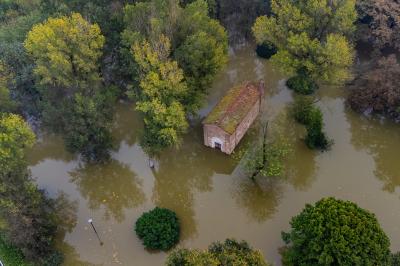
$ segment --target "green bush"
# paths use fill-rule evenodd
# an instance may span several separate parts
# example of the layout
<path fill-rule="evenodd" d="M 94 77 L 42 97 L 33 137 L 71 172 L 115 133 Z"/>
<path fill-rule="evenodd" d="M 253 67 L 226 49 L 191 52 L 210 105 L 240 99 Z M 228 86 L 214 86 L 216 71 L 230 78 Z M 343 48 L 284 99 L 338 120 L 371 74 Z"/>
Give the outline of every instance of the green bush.
<path fill-rule="evenodd" d="M 238 265 L 265 266 L 269 265 L 262 256 L 261 252 L 250 247 L 247 242 L 243 241 L 239 242 L 233 239 L 226 239 L 225 242 L 215 242 L 211 244 L 207 250 L 197 250 L 179 249 L 169 254 L 166 262 L 166 266 L 225 266 Z"/>
<path fill-rule="evenodd" d="M 400 266 L 400 252 L 398 252 L 396 253 L 391 255 L 391 266 Z"/>
<path fill-rule="evenodd" d="M 339 200 L 332 198 L 326 198 L 319 201 L 314 205 L 307 204 L 305 208 L 299 215 L 292 218 L 291 223 L 291 231 L 288 233 L 282 233 L 282 237 L 287 245 L 283 253 L 283 264 L 286 266 L 309 265 L 342 265 L 346 266 L 355 265 L 375 265 L 386 266 L 390 265 L 391 258 L 389 239 L 381 228 L 374 214 L 362 209 L 352 202 Z"/>
<path fill-rule="evenodd" d="M 262 266 L 266 266 L 268 265 L 264 259 L 260 251 L 254 250 L 250 247 L 246 241 L 239 242 L 233 239 L 226 239 L 224 243 L 218 242 L 212 243 L 209 247 L 208 251 L 219 261 L 219 265 L 229 266 L 230 265 L 243 265 Z"/>
<path fill-rule="evenodd" d="M 162 250 L 166 251 L 173 247 L 174 245 L 178 243 L 180 234 L 180 225 L 177 216 L 173 211 L 163 208 L 156 207 L 152 210 L 143 214 L 136 222 L 135 227 L 135 231 L 138 237 L 142 240 L 145 247 L 150 249 L 157 250 Z"/>
<path fill-rule="evenodd" d="M 4 236 L 0 235 L 0 258 L 2 262 L 6 265 L 14 266 L 27 266 L 32 265 L 26 261 L 21 251 L 14 247 L 6 243 L 4 239 Z"/>
<path fill-rule="evenodd" d="M 306 126 L 307 131 L 307 135 L 305 141 L 307 145 L 310 149 L 317 149 L 324 150 L 328 149 L 331 144 L 331 141 L 327 139 L 327 138 L 324 132 L 322 131 L 323 127 L 323 117 L 322 113 L 320 109 L 316 107 L 313 107 L 313 108 L 309 113 L 307 117 L 308 120 Z"/>
<path fill-rule="evenodd" d="M 286 83 L 289 89 L 293 90 L 297 93 L 304 95 L 309 95 L 314 93 L 318 88 L 317 84 L 312 80 L 305 74 L 299 74 L 295 76 L 288 79 Z"/>
<path fill-rule="evenodd" d="M 310 114 L 315 107 L 314 106 L 313 98 L 305 96 L 298 96 L 300 97 L 296 97 L 294 102 L 291 107 L 291 113 L 295 120 L 300 123 L 304 125 L 308 124 L 308 122 L 310 119 Z"/>
<path fill-rule="evenodd" d="M 291 108 L 291 113 L 295 120 L 300 123 L 306 126 L 307 134 L 305 141 L 307 146 L 311 149 L 327 150 L 333 144 L 332 140 L 328 139 L 323 131 L 323 115 L 320 109 L 316 106 L 315 106 L 312 97 L 301 96 L 296 98 Z"/>
<path fill-rule="evenodd" d="M 264 44 L 257 45 L 256 52 L 258 56 L 265 59 L 269 59 L 274 55 L 277 53 L 277 49 L 273 44 L 267 43 L 262 43 Z"/>

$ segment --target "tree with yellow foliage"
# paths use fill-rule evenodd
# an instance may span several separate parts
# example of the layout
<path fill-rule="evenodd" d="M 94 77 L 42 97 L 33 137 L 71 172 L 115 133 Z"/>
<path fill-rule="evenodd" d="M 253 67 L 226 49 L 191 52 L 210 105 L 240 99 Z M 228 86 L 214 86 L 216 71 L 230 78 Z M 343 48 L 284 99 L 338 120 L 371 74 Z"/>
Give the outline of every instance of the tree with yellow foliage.
<path fill-rule="evenodd" d="M 40 85 L 48 87 L 68 89 L 64 94 L 69 94 L 78 90 L 88 89 L 90 85 L 99 81 L 99 60 L 102 55 L 102 51 L 105 40 L 98 25 L 93 25 L 88 22 L 78 13 L 72 13 L 71 16 L 65 16 L 57 18 L 50 18 L 46 21 L 35 25 L 28 34 L 24 46 L 35 62 L 35 66 L 34 73 L 38 76 Z"/>
<path fill-rule="evenodd" d="M 56 18 L 49 18 L 46 22 L 36 24 L 28 34 L 24 44 L 26 49 L 35 63 L 34 72 L 38 79 L 38 84 L 42 99 L 42 116 L 45 123 L 54 131 L 63 133 L 67 148 L 72 152 L 80 152 L 87 160 L 102 160 L 108 157 L 108 150 L 111 146 L 110 123 L 112 119 L 111 104 L 115 98 L 110 91 L 105 89 L 101 81 L 99 61 L 102 56 L 105 39 L 97 24 L 91 24 L 78 13 L 73 13 L 69 16 L 64 16 Z"/>
<path fill-rule="evenodd" d="M 184 79 L 183 71 L 178 66 L 177 61 L 172 61 L 169 57 L 171 46 L 169 39 L 162 34 L 159 39 L 150 44 L 148 41 L 136 42 L 132 47 L 132 52 L 135 60 L 139 66 L 140 74 L 140 81 L 139 88 L 130 95 L 137 100 L 135 108 L 144 114 L 145 130 L 142 141 L 143 147 L 151 156 L 165 148 L 176 146 L 180 143 L 181 135 L 188 129 L 188 123 L 186 119 L 186 110 L 182 103 L 185 99 L 188 89 Z"/>

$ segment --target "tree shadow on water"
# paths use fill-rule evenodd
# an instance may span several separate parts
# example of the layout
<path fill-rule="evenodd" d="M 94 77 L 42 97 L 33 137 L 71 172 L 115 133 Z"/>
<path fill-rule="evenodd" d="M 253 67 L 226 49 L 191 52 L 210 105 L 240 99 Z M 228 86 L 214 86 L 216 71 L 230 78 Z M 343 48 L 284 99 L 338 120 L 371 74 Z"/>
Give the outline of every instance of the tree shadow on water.
<path fill-rule="evenodd" d="M 283 187 L 282 181 L 277 178 L 260 178 L 253 182 L 250 178 L 241 176 L 234 181 L 231 191 L 233 197 L 238 205 L 246 210 L 248 217 L 256 222 L 261 223 L 272 217 L 272 216 L 276 211 L 283 194 Z"/>
<path fill-rule="evenodd" d="M 137 207 L 145 202 L 145 195 L 142 189 L 142 182 L 128 166 L 116 160 L 112 160 L 105 164 L 85 164 L 81 165 L 70 174 L 72 182 L 76 184 L 78 189 L 83 197 L 87 199 L 90 209 L 95 210 L 100 209 L 102 206 L 105 210 L 104 215 L 105 219 L 114 218 L 117 222 L 122 222 L 125 217 L 124 210 Z"/>
<path fill-rule="evenodd" d="M 400 148 L 400 125 L 387 121 L 381 120 L 377 118 L 368 119 L 357 114 L 353 113 L 348 113 L 347 117 L 350 122 L 351 134 L 352 132 L 351 142 L 355 147 L 357 149 L 364 150 L 371 155 L 375 163 L 375 169 L 374 174 L 379 180 L 383 182 L 383 190 L 391 193 L 395 192 L 396 188 L 400 187 L 400 171 L 399 156 L 398 156 Z"/>

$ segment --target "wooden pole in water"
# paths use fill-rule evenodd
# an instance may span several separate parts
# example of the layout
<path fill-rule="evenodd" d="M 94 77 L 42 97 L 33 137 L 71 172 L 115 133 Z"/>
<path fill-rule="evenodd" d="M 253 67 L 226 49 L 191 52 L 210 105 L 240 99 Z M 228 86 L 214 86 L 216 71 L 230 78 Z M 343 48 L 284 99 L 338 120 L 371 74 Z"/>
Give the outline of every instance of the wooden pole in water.
<path fill-rule="evenodd" d="M 90 218 L 88 221 L 88 223 L 90 223 L 99 241 L 101 247 L 103 244 L 103 242 L 102 242 L 98 233 L 93 223 L 93 219 Z"/>

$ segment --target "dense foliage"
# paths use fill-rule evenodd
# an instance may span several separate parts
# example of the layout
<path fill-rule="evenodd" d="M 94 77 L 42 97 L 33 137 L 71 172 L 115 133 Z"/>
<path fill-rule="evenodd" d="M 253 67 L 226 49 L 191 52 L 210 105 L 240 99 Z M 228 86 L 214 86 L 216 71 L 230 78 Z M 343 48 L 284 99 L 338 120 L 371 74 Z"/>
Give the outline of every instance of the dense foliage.
<path fill-rule="evenodd" d="M 43 113 L 44 122 L 51 127 L 54 131 L 63 133 L 68 149 L 73 152 L 80 152 L 87 160 L 101 160 L 108 156 L 108 150 L 111 146 L 110 123 L 112 116 L 111 108 L 103 108 L 113 103 L 113 99 L 102 86 L 99 71 L 99 62 L 105 40 L 98 25 L 88 23 L 79 13 L 72 13 L 70 17 L 64 16 L 57 18 L 50 18 L 45 22 L 35 25 L 29 33 L 25 42 L 25 47 L 35 62 L 34 74 L 38 77 L 38 86 L 42 97 Z"/>
<path fill-rule="evenodd" d="M 353 49 L 347 38 L 352 35 L 355 28 L 354 23 L 356 17 L 355 4 L 355 0 L 337 1 L 330 1 L 320 0 L 301 2 L 303 1 L 283 0 L 283 1 L 271 0 L 272 16 L 262 16 L 257 19 L 253 27 L 253 32 L 256 39 L 257 43 L 261 44 L 267 42 L 277 46 L 278 52 L 272 58 L 273 62 L 285 72 L 289 74 L 295 74 L 304 73 L 314 81 L 319 80 L 332 83 L 342 82 L 346 80 L 350 77 L 349 69 L 353 62 Z"/>
<path fill-rule="evenodd" d="M 375 48 L 380 49 L 389 47 L 394 48 L 400 51 L 400 4 L 398 1 L 386 0 L 365 0 L 361 1 L 357 1 L 357 9 L 359 13 L 361 23 L 367 26 L 365 27 L 360 26 L 359 32 L 360 38 L 365 41 L 373 44 Z"/>
<path fill-rule="evenodd" d="M 264 43 L 257 45 L 256 50 L 257 55 L 262 58 L 266 59 L 270 59 L 273 55 L 277 53 L 277 49 L 273 44 L 267 43 Z"/>
<path fill-rule="evenodd" d="M 127 5 L 124 9 L 124 20 L 126 28 L 122 34 L 122 41 L 124 45 L 122 53 L 126 60 L 126 65 L 133 75 L 134 84 L 128 94 L 136 103 L 136 109 L 144 114 L 145 131 L 142 138 L 142 143 L 146 151 L 152 155 L 156 154 L 165 148 L 178 146 L 182 135 L 188 128 L 187 115 L 196 111 L 201 105 L 209 87 L 218 71 L 225 65 L 227 57 L 227 38 L 225 30 L 217 21 L 210 18 L 207 2 L 203 0 L 196 0 L 182 8 L 177 0 L 164 1 L 158 0 L 153 0 L 146 2 L 141 2 L 131 5 Z"/>
<path fill-rule="evenodd" d="M 286 85 L 287 83 L 288 88 L 293 90 L 294 91 L 299 94 L 305 95 L 309 95 L 314 93 L 314 92 L 318 87 L 316 83 L 308 76 L 304 73 L 299 73 L 299 74 L 295 76 L 288 79 Z"/>
<path fill-rule="evenodd" d="M 0 114 L 0 162 L 1 166 L 0 179 L 0 218 L 1 226 L 0 230 L 7 245 L 12 246 L 22 251 L 23 255 L 28 259 L 36 262 L 40 265 L 46 265 L 49 260 L 58 262 L 51 265 L 60 265 L 62 261 L 62 255 L 54 250 L 54 244 L 55 234 L 61 225 L 62 217 L 57 209 L 57 201 L 47 198 L 44 192 L 40 190 L 34 182 L 27 167 L 24 150 L 34 144 L 35 136 L 27 124 L 18 115 L 10 114 Z"/>
<path fill-rule="evenodd" d="M 163 208 L 156 207 L 156 208 L 150 211 L 143 214 L 136 222 L 135 227 L 135 231 L 139 238 L 142 240 L 145 247 L 156 250 L 168 250 L 178 243 L 180 234 L 180 224 L 178 219 L 176 215 L 173 211 Z"/>
<path fill-rule="evenodd" d="M 312 98 L 308 97 L 301 96 L 296 98 L 291 108 L 292 115 L 296 121 L 306 126 L 307 134 L 305 139 L 306 145 L 311 149 L 327 150 L 332 144 L 332 141 L 328 139 L 323 131 L 323 125 L 324 127 L 323 119 L 323 115 L 319 107 L 315 106 Z"/>
<path fill-rule="evenodd" d="M 283 261 L 285 265 L 389 265 L 390 259 L 389 240 L 381 228 L 375 216 L 369 212 L 359 207 L 352 202 L 339 200 L 332 198 L 325 198 L 312 205 L 306 205 L 305 209 L 291 220 L 291 232 L 282 234 L 287 246 L 283 254 Z"/>
<path fill-rule="evenodd" d="M 268 265 L 259 251 L 253 249 L 244 241 L 239 242 L 233 239 L 227 239 L 224 243 L 218 242 L 212 243 L 207 250 L 203 251 L 197 250 L 180 249 L 175 251 L 169 255 L 166 264 L 168 266 L 179 266 L 183 265 L 192 266 L 218 266 L 241 265 L 264 266 Z"/>
<path fill-rule="evenodd" d="M 349 105 L 356 111 L 364 113 L 382 114 L 397 120 L 400 119 L 400 64 L 398 63 L 395 55 L 389 55 L 391 56 L 381 58 L 374 64 L 372 68 L 367 71 L 363 71 L 350 86 L 350 93 L 348 99 Z"/>
<path fill-rule="evenodd" d="M 268 128 L 269 123 L 265 123 L 261 138 L 244 149 L 240 150 L 236 155 L 239 159 L 243 159 L 243 165 L 247 175 L 253 180 L 257 177 L 277 177 L 282 176 L 285 171 L 284 164 L 288 158 L 292 150 L 291 145 L 281 130 L 283 119 L 280 118 L 273 122 L 271 128 Z"/>

